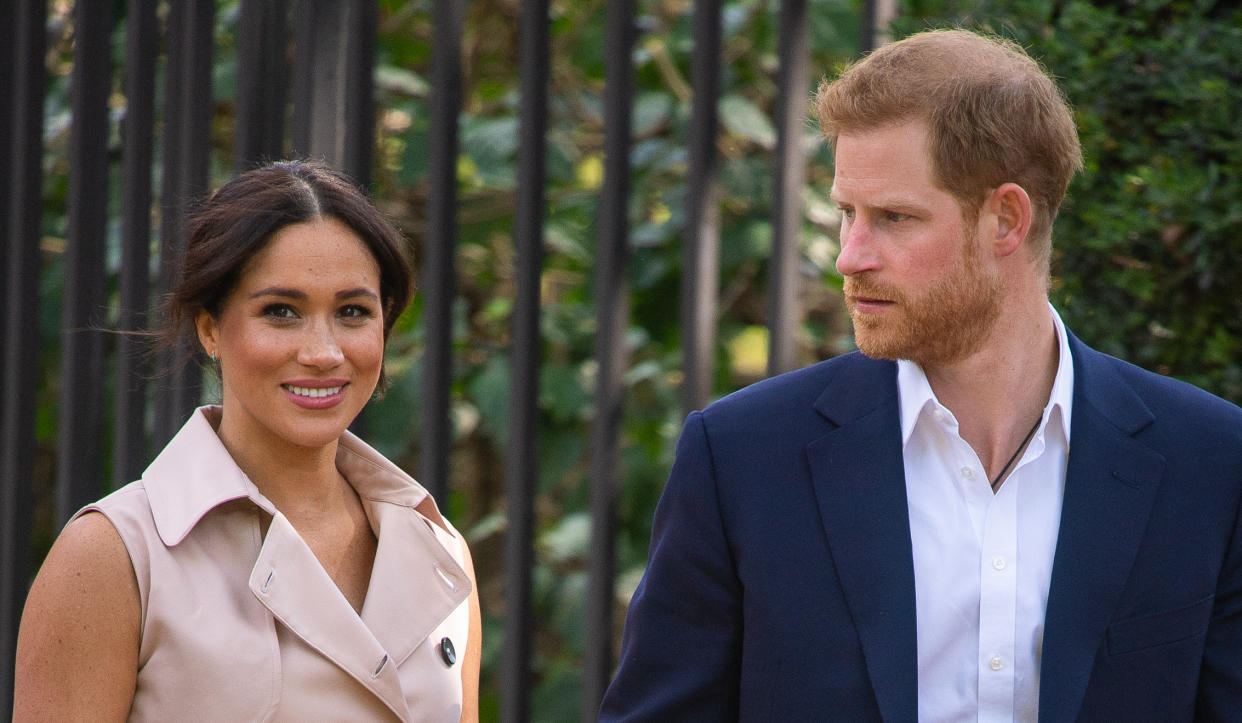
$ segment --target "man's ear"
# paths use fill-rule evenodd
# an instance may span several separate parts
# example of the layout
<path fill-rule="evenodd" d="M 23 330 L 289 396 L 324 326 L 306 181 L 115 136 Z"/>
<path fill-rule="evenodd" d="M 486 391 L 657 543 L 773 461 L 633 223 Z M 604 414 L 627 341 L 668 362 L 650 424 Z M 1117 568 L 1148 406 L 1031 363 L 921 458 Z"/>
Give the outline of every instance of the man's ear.
<path fill-rule="evenodd" d="M 200 344 L 207 355 L 215 359 L 219 352 L 219 323 L 207 310 L 200 310 L 195 317 L 195 328 Z"/>
<path fill-rule="evenodd" d="M 1002 257 L 1010 255 L 1018 249 L 1029 234 L 1032 218 L 1031 200 L 1026 191 L 1020 186 L 1014 183 L 1006 183 L 993 190 L 984 204 L 986 211 L 996 217 L 995 238 L 991 240 L 996 255 Z"/>

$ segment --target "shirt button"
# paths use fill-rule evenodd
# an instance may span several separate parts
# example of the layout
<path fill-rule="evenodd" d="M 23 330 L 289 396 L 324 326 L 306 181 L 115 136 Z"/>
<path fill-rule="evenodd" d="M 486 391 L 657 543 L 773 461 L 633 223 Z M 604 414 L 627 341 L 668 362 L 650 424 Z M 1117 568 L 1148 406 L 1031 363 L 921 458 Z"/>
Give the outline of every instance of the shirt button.
<path fill-rule="evenodd" d="M 993 656 L 989 661 L 989 666 L 992 670 L 997 671 L 1001 670 L 1004 666 L 1004 660 L 999 656 Z"/>
<path fill-rule="evenodd" d="M 938 422 L 944 422 L 946 418 L 946 415 L 944 411 L 940 409 L 935 409 L 933 412 L 933 418 Z"/>
<path fill-rule="evenodd" d="M 992 566 L 997 570 L 1003 570 L 1006 566 L 1006 561 L 1004 557 L 1000 556 L 997 556 L 992 559 Z"/>
<path fill-rule="evenodd" d="M 961 473 L 965 479 L 969 480 L 974 478 L 974 472 L 972 468 L 968 466 L 963 466 L 961 469 Z"/>

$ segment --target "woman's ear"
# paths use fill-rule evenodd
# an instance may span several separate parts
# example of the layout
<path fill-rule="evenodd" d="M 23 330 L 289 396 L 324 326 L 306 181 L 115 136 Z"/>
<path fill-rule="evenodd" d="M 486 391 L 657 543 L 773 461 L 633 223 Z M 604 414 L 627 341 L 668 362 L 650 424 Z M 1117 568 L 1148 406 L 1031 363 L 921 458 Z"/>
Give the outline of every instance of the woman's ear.
<path fill-rule="evenodd" d="M 213 361 L 218 358 L 219 350 L 219 325 L 215 317 L 205 310 L 200 310 L 195 317 L 195 327 L 200 344 L 205 352 Z"/>
<path fill-rule="evenodd" d="M 1020 186 L 1014 183 L 1004 183 L 992 192 L 985 203 L 986 210 L 996 216 L 996 234 L 992 242 L 997 256 L 1008 256 L 1016 251 L 1029 234 L 1032 219 L 1031 200 L 1026 191 Z"/>

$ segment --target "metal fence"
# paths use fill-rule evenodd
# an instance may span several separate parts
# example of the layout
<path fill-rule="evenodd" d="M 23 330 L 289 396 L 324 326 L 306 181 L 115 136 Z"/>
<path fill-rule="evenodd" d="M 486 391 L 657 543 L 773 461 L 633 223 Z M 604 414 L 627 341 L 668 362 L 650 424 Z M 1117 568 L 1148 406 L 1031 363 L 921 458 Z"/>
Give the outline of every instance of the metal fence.
<path fill-rule="evenodd" d="M 54 528 L 104 491 L 104 459 L 112 458 L 112 480 L 132 480 L 198 402 L 200 391 L 192 373 L 151 374 L 134 337 L 98 331 L 110 283 L 117 289 L 119 330 L 144 330 L 152 299 L 174 279 L 187 203 L 208 189 L 215 0 L 128 0 L 123 5 L 126 41 L 123 68 L 114 68 L 109 48 L 121 2 L 82 0 L 75 5 L 67 247 L 65 253 Z M 0 0 L 0 96 L 8 101 L 0 119 L 0 205 L 5 243 L 0 265 L 5 306 L 0 394 L 0 677 L 7 692 L 0 700 L 0 719 L 10 716 L 14 650 L 21 609 L 34 569 L 32 537 L 39 532 L 34 523 L 35 431 L 39 370 L 39 304 L 48 3 L 44 0 Z M 241 0 L 237 54 L 235 168 L 287 154 L 323 157 L 367 186 L 372 162 L 377 4 L 363 0 Z M 506 619 L 500 694 L 504 721 L 529 719 L 531 601 L 539 355 L 540 275 L 543 260 L 544 166 L 550 56 L 548 0 L 522 0 L 520 27 L 520 137 L 514 242 L 517 266 L 506 478 L 508 527 L 505 548 Z M 592 540 L 582 718 L 591 721 L 612 670 L 614 547 L 627 309 L 629 154 L 637 0 L 610 0 L 607 4 L 605 178 L 600 201 L 595 288 L 598 313 L 596 415 L 591 436 Z M 435 0 L 427 227 L 420 281 L 426 334 L 419 476 L 443 502 L 450 446 L 451 307 L 454 298 L 457 123 L 462 100 L 461 47 L 465 0 Z M 683 261 L 684 406 L 688 411 L 707 402 L 711 375 L 719 244 L 713 195 L 721 46 L 722 0 L 695 0 L 689 206 Z M 807 109 L 806 0 L 780 1 L 780 91 L 770 294 L 770 373 L 792 366 L 801 155 L 795 142 Z M 110 178 L 120 172 L 121 261 L 116 279 L 105 278 Z M 125 92 L 120 159 L 109 156 L 109 96 L 116 76 Z M 872 46 L 877 17 L 892 9 L 868 0 L 862 12 L 862 49 Z M 105 419 L 102 378 L 115 368 L 114 419 Z M 158 237 L 158 273 L 150 274 L 153 233 Z M 158 142 L 161 160 L 158 189 L 153 182 Z M 159 229 L 152 229 L 152 204 L 159 204 Z M 155 107 L 161 70 L 163 106 Z M 288 144 L 284 118 L 291 107 Z"/>

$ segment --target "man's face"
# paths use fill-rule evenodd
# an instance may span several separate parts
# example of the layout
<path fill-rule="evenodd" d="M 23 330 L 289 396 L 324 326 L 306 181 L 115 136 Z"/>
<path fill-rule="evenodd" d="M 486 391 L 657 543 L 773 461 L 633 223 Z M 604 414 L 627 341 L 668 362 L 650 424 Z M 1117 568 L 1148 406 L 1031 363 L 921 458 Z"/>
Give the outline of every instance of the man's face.
<path fill-rule="evenodd" d="M 841 249 L 836 266 L 845 278 L 844 291 L 858 346 L 868 357 L 913 360 L 926 367 L 956 362 L 980 350 L 999 314 L 1002 294 L 1001 282 L 977 222 L 968 223 L 957 200 L 934 182 L 924 123 L 914 121 L 877 129 L 839 135 L 836 145 L 833 196 L 842 210 Z"/>

